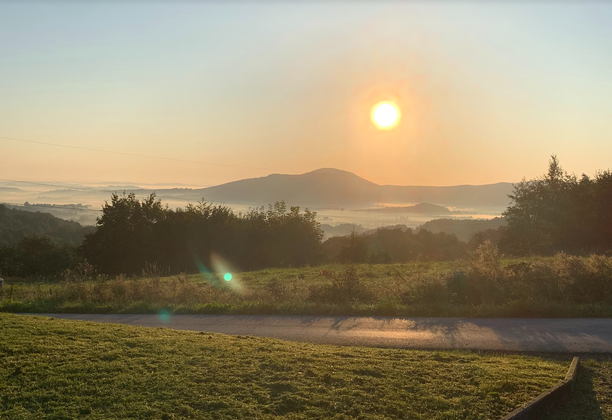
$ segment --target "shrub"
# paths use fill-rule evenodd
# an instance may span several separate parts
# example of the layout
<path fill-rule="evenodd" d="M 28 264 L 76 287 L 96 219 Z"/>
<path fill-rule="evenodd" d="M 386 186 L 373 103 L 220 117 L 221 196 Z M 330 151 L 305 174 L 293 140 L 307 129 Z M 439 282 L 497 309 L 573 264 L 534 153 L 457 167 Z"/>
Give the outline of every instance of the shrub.
<path fill-rule="evenodd" d="M 277 278 L 273 277 L 267 283 L 264 287 L 267 292 L 275 299 L 285 299 L 287 294 L 287 290 L 286 286 L 284 282 L 278 280 Z"/>
<path fill-rule="evenodd" d="M 346 303 L 359 301 L 360 302 L 370 302 L 373 297 L 372 293 L 365 287 L 361 284 L 355 267 L 349 265 L 343 273 L 338 276 L 329 275 L 330 284 L 320 287 L 311 287 L 310 290 L 309 300 L 314 301 L 320 301 L 330 303 Z"/>
<path fill-rule="evenodd" d="M 520 262 L 507 266 L 504 270 L 507 300 L 536 301 L 563 299 L 563 292 L 560 287 L 557 274 L 550 264 L 546 264 L 541 262 Z"/>
<path fill-rule="evenodd" d="M 402 303 L 407 304 L 411 304 L 422 303 L 426 304 L 443 303 L 449 300 L 446 286 L 441 276 L 433 275 L 430 276 L 420 276 L 414 279 L 409 285 L 407 291 L 400 296 Z"/>
<path fill-rule="evenodd" d="M 95 267 L 86 260 L 79 263 L 72 269 L 68 268 L 62 274 L 62 280 L 65 282 L 69 282 L 91 280 L 95 277 Z"/>
<path fill-rule="evenodd" d="M 446 290 L 449 296 L 449 300 L 453 303 L 479 305 L 483 302 L 480 293 L 476 287 L 471 283 L 466 275 L 463 271 L 453 271 L 444 277 Z"/>
<path fill-rule="evenodd" d="M 610 258 L 594 255 L 585 260 L 578 257 L 562 253 L 555 256 L 553 264 L 559 278 L 560 285 L 574 303 L 580 303 L 599 302 L 609 297 L 612 291 L 611 278 L 612 280 L 612 262 Z"/>
<path fill-rule="evenodd" d="M 508 288 L 504 281 L 504 274 L 501 265 L 501 258 L 496 245 L 487 240 L 477 248 L 477 251 L 461 261 L 459 265 L 464 273 L 465 277 L 465 286 L 464 291 L 467 303 L 469 294 L 469 300 L 471 304 L 490 303 L 500 303 L 504 300 L 503 295 Z M 455 283 L 453 287 L 458 287 Z"/>

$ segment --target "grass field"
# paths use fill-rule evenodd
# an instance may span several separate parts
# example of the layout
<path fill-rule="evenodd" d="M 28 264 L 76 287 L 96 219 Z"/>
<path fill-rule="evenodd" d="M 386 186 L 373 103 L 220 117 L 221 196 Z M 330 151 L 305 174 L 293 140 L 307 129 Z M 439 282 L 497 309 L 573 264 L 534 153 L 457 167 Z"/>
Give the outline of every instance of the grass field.
<path fill-rule="evenodd" d="M 578 380 L 574 396 L 571 400 L 560 409 L 541 420 L 608 420 L 612 419 L 612 355 L 588 355 L 581 357 L 581 369 L 579 372 Z"/>
<path fill-rule="evenodd" d="M 253 272 L 234 273 L 231 282 L 224 281 L 222 275 L 202 274 L 165 277 L 154 276 L 131 279 L 123 278 L 55 282 L 6 280 L 3 298 L 0 302 L 0 311 L 9 312 L 148 313 L 155 313 L 163 309 L 176 313 L 277 314 L 400 316 L 530 317 L 612 317 L 612 289 L 609 294 L 606 288 L 612 287 L 612 258 L 599 259 L 588 265 L 588 259 L 554 258 L 535 259 L 503 260 L 497 265 L 488 263 L 472 268 L 449 262 L 416 262 L 405 264 L 391 264 L 346 266 L 338 265 L 289 269 L 271 269 Z M 469 301 L 469 294 L 460 299 L 460 279 L 446 278 L 458 269 L 474 271 L 469 279 L 481 293 L 483 300 L 476 302 Z M 593 267 L 597 270 L 594 274 L 586 269 Z"/>
<path fill-rule="evenodd" d="M 438 419 L 498 419 L 564 378 L 571 357 L 549 358 L 529 356 L 480 354 L 468 352 L 433 352 L 315 345 L 260 338 L 237 337 L 222 335 L 59 320 L 0 313 L 0 418 L 5 419 L 70 419 L 79 417 L 91 419 L 122 418 L 158 419 L 189 418 L 215 419 L 234 418 Z"/>

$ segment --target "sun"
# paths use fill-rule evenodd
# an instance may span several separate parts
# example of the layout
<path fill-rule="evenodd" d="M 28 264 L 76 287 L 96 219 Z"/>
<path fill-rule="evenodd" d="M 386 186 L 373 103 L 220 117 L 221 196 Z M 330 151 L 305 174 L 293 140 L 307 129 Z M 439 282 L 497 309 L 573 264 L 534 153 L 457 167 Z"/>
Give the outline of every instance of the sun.
<path fill-rule="evenodd" d="M 401 115 L 399 109 L 396 105 L 391 102 L 378 102 L 372 109 L 371 113 L 371 117 L 373 122 L 379 129 L 384 130 L 389 130 L 395 127 L 398 123 Z"/>

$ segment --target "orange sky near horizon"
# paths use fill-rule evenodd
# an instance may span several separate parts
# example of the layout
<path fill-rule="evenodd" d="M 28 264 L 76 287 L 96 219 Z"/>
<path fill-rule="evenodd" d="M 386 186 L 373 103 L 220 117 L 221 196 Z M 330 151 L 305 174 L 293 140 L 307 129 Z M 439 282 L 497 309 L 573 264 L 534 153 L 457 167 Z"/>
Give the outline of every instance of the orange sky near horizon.
<path fill-rule="evenodd" d="M 324 167 L 343 169 L 379 184 L 412 185 L 448 185 L 514 182 L 544 174 L 550 154 L 557 154 L 565 170 L 579 174 L 610 168 L 612 121 L 607 110 L 612 109 L 612 58 L 601 53 L 612 49 L 611 6 L 602 3 L 546 5 L 466 2 L 425 4 L 416 2 L 371 4 L 345 2 L 305 5 L 186 3 L 129 4 L 0 4 L 0 39 L 11 37 L 12 43 L 0 43 L 0 136 L 103 151 L 76 149 L 0 139 L 0 179 L 36 181 L 170 183 L 205 186 L 276 173 L 300 174 Z M 393 130 L 378 130 L 369 118 L 373 105 L 381 101 L 396 101 L 402 117 Z"/>

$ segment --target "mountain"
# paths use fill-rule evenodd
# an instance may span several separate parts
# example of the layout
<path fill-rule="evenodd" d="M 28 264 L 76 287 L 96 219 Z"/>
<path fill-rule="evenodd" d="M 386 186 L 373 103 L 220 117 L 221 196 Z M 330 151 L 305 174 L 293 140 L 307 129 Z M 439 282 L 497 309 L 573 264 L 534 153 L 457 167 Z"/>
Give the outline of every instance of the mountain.
<path fill-rule="evenodd" d="M 265 177 L 246 179 L 207 188 L 192 190 L 195 196 L 203 197 L 207 201 L 241 204 L 257 204 L 266 205 L 282 199 L 290 205 L 321 207 L 344 207 L 351 208 L 375 205 L 380 203 L 393 204 L 420 203 L 424 202 L 447 206 L 472 207 L 506 207 L 510 201 L 507 196 L 512 190 L 512 183 L 500 183 L 484 185 L 466 185 L 442 187 L 428 186 L 405 186 L 379 185 L 362 178 L 350 172 L 329 168 L 325 168 L 299 175 L 273 174 Z M 158 190 L 160 194 L 168 192 L 170 190 Z"/>
<path fill-rule="evenodd" d="M 85 187 L 81 186 L 49 184 L 49 188 L 44 188 L 45 184 L 37 184 L 38 188 L 26 191 L 3 191 L 0 195 L 0 199 L 7 202 L 54 203 L 70 203 L 79 202 L 95 206 L 80 213 L 79 223 L 95 223 L 95 217 L 100 204 L 109 199 L 113 192 L 134 192 L 141 197 L 155 192 L 160 199 L 172 206 L 182 206 L 188 202 L 196 202 L 203 199 L 209 202 L 252 206 L 267 205 L 283 199 L 288 205 L 296 205 L 318 209 L 362 209 L 370 207 L 391 206 L 404 206 L 420 203 L 431 203 L 446 207 L 473 208 L 498 210 L 507 207 L 509 200 L 507 196 L 512 190 L 512 183 L 502 183 L 483 185 L 464 185 L 443 187 L 379 185 L 360 177 L 353 173 L 337 169 L 325 168 L 298 175 L 274 174 L 258 178 L 245 179 L 207 188 L 153 188 L 149 186 L 139 187 L 129 184 L 121 184 L 115 183 L 111 186 Z M 1 187 L 14 188 L 13 184 L 0 182 Z M 63 213 L 60 217 L 66 217 Z"/>
<path fill-rule="evenodd" d="M 283 200 L 291 205 L 301 205 L 335 207 L 354 206 L 377 201 L 379 186 L 352 173 L 335 169 L 322 169 L 299 175 L 272 174 L 265 177 L 242 180 L 207 188 L 200 190 L 206 200 L 219 201 L 231 203 L 242 203 L 240 202 L 263 204 L 273 203 L 279 200 Z"/>

